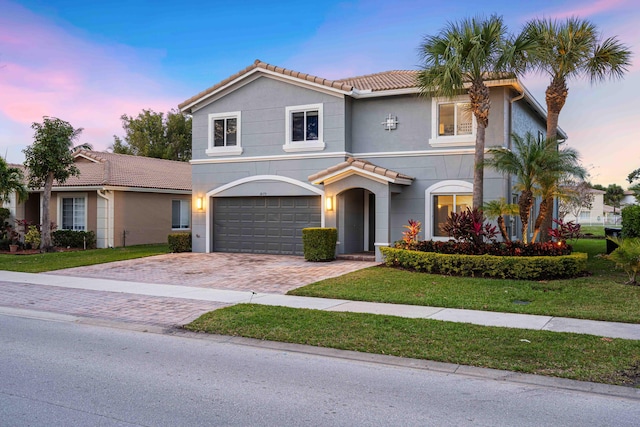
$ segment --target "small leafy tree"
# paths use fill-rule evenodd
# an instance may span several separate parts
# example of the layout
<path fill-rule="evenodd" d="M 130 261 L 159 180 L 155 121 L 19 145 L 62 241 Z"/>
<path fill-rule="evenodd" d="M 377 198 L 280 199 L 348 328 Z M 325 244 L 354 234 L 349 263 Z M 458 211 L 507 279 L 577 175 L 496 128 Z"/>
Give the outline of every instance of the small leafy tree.
<path fill-rule="evenodd" d="M 640 238 L 627 238 L 623 239 L 619 238 L 613 238 L 609 237 L 608 239 L 616 243 L 618 246 L 612 253 L 608 255 L 608 258 L 615 262 L 617 267 L 619 267 L 625 270 L 629 276 L 629 281 L 625 283 L 638 286 L 637 277 L 639 271 L 640 273 Z"/>
<path fill-rule="evenodd" d="M 461 212 L 452 212 L 448 218 L 446 223 L 442 226 L 442 230 L 458 241 L 472 243 L 476 245 L 481 245 L 485 240 L 495 241 L 498 232 L 496 227 L 486 222 L 486 220 L 481 210 L 475 208 L 472 210 L 469 208 Z"/>
<path fill-rule="evenodd" d="M 87 143 L 77 147 L 73 147 L 73 141 L 81 134 L 82 130 L 73 128 L 69 123 L 58 118 L 44 116 L 42 123 L 33 122 L 32 127 L 34 131 L 34 143 L 23 151 L 25 155 L 25 165 L 29 172 L 29 187 L 35 189 L 43 188 L 42 207 L 41 250 L 50 251 L 52 247 L 51 234 L 51 222 L 49 212 L 51 193 L 54 181 L 62 184 L 71 176 L 79 176 L 79 170 L 74 164 L 74 159 L 71 152 L 77 148 L 92 149 Z"/>
<path fill-rule="evenodd" d="M 559 197 L 559 218 L 562 219 L 568 214 L 573 215 L 577 220 L 583 208 L 589 210 L 593 207 L 594 195 L 590 186 L 586 181 L 581 181 L 579 182 L 569 182 L 562 185 Z"/>

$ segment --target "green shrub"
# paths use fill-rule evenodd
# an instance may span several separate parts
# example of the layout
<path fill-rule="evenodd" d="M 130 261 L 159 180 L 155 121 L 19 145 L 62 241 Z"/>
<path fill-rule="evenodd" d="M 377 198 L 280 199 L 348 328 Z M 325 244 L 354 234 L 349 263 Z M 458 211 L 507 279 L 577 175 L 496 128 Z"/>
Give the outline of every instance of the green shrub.
<path fill-rule="evenodd" d="M 616 238 L 608 238 L 618 246 L 612 253 L 606 256 L 617 264 L 615 265 L 625 270 L 629 276 L 629 280 L 626 284 L 638 285 L 637 278 L 638 273 L 640 273 L 640 238 L 628 238 L 624 239 Z"/>
<path fill-rule="evenodd" d="M 0 225 L 4 224 L 4 222 L 8 220 L 10 216 L 10 210 L 7 208 L 0 208 Z"/>
<path fill-rule="evenodd" d="M 52 242 L 54 246 L 66 248 L 81 248 L 92 249 L 96 247 L 96 234 L 92 231 L 59 230 L 57 230 L 52 233 Z"/>
<path fill-rule="evenodd" d="M 302 233 L 304 256 L 307 261 L 330 261 L 335 259 L 335 255 L 337 239 L 337 228 L 303 228 Z"/>
<path fill-rule="evenodd" d="M 622 215 L 622 238 L 631 238 L 640 237 L 640 205 L 631 205 L 622 209 L 621 213 Z"/>
<path fill-rule="evenodd" d="M 172 233 L 168 235 L 168 241 L 170 252 L 174 253 L 187 252 L 192 252 L 192 233 L 181 232 L 183 233 Z"/>
<path fill-rule="evenodd" d="M 41 239 L 41 234 L 36 225 L 30 225 L 24 239 L 25 244 L 30 244 L 31 248 L 36 249 L 40 247 Z"/>
<path fill-rule="evenodd" d="M 421 272 L 450 275 L 531 280 L 567 278 L 583 275 L 587 270 L 587 254 L 581 253 L 553 257 L 545 256 L 518 257 L 485 255 L 470 255 L 444 254 L 429 252 L 423 252 L 385 247 L 380 248 L 387 266 L 398 267 Z"/>

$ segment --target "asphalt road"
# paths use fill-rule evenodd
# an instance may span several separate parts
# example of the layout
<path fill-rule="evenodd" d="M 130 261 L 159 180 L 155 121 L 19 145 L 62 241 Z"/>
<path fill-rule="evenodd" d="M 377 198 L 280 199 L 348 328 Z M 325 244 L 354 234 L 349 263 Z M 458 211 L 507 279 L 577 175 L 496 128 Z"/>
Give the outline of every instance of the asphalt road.
<path fill-rule="evenodd" d="M 141 332 L 90 325 L 0 315 L 0 426 L 13 426 L 348 426 L 637 426 L 640 419 L 640 401 L 634 399 L 523 384 L 395 366 L 220 342 L 200 336 L 178 336 Z"/>

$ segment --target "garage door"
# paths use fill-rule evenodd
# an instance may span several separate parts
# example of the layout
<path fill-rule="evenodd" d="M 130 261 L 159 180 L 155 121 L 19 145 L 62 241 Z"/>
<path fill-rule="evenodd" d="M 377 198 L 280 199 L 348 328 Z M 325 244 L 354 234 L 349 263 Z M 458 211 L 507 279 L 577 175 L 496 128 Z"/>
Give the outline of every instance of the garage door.
<path fill-rule="evenodd" d="M 239 252 L 298 255 L 303 255 L 302 236 L 302 229 L 308 227 L 320 227 L 321 222 L 320 197 L 229 197 L 227 198 L 213 198 L 213 250 L 221 252 Z"/>

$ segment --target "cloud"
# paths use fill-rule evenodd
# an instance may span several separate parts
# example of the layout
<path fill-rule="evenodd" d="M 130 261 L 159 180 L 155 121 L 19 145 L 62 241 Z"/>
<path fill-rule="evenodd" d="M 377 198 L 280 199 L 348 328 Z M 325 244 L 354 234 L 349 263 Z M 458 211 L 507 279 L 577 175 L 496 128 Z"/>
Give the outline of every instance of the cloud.
<path fill-rule="evenodd" d="M 164 79 L 159 70 L 165 52 L 150 50 L 137 50 L 126 46 L 91 40 L 88 35 L 69 25 L 55 24 L 16 4 L 3 2 L 3 13 L 0 20 L 2 50 L 0 56 L 0 124 L 13 128 L 24 127 L 25 132 L 18 132 L 26 139 L 21 141 L 9 140 L 7 135 L 0 134 L 0 146 L 30 145 L 31 123 L 41 121 L 43 116 L 54 116 L 70 122 L 73 126 L 85 128 L 81 141 L 93 143 L 96 149 L 106 149 L 113 141 L 112 135 L 123 133 L 119 118 L 123 114 L 135 115 L 145 107 L 164 112 L 175 107 L 183 100 L 185 92 L 181 86 Z"/>
<path fill-rule="evenodd" d="M 617 10 L 625 6 L 630 4 L 630 0 L 598 0 L 594 2 L 579 2 L 579 6 L 566 10 L 560 11 L 553 13 L 553 17 L 557 19 L 563 19 L 578 16 L 583 18 Z"/>

